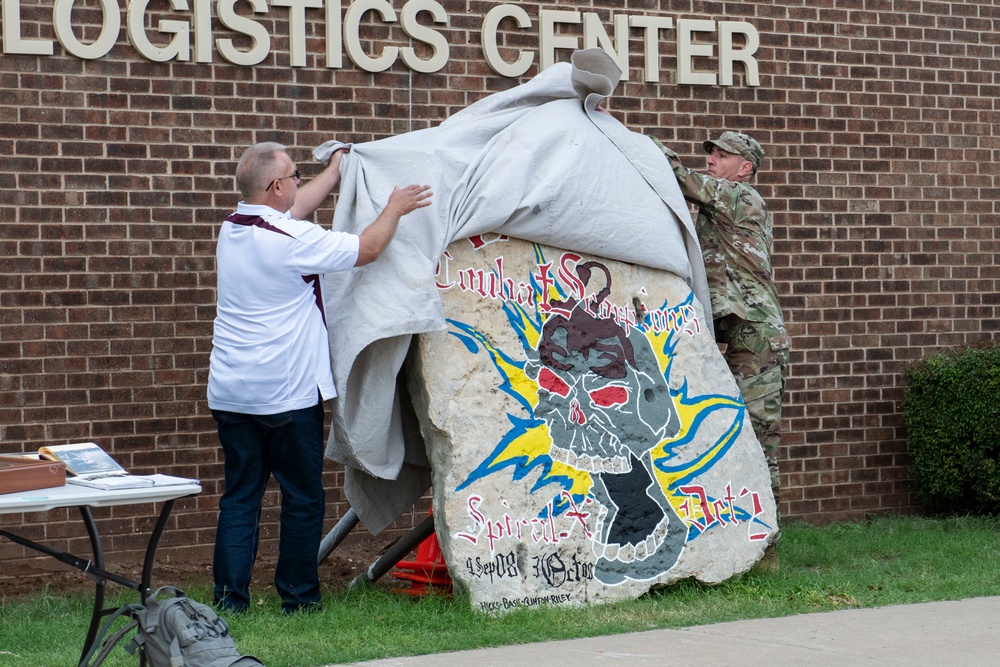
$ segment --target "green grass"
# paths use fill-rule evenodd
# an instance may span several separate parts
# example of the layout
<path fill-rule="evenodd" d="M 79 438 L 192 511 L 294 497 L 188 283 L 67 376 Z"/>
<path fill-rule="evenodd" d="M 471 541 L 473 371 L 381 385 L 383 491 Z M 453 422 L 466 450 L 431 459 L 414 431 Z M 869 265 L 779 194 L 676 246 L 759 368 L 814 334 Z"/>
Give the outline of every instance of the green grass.
<path fill-rule="evenodd" d="M 277 597 L 266 597 L 248 614 L 229 618 L 241 652 L 258 656 L 268 667 L 309 667 L 381 658 L 722 622 L 734 620 L 993 595 L 1000 595 L 1000 520 L 993 518 L 948 518 L 886 517 L 863 523 L 848 523 L 817 527 L 792 522 L 783 528 L 780 546 L 781 568 L 778 573 L 752 574 L 711 588 L 688 580 L 635 600 L 580 609 L 545 608 L 521 610 L 497 618 L 473 611 L 467 599 L 418 598 L 390 593 L 379 585 L 357 593 L 339 592 L 325 596 L 323 612 L 293 617 L 281 616 Z M 85 596 L 61 596 L 48 591 L 27 602 L 0 601 L 0 666 L 37 667 L 75 664 L 89 614 Z M 108 666 L 133 665 L 138 662 L 117 647 Z M 208 587 L 187 590 L 194 599 L 209 600 L 212 593 Z"/>

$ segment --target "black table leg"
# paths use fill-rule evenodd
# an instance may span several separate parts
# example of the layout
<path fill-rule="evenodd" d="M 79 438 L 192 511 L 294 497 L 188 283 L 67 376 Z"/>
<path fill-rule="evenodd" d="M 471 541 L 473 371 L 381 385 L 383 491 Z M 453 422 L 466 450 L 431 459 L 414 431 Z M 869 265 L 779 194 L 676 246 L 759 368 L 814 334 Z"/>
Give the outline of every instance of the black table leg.
<path fill-rule="evenodd" d="M 104 607 L 106 580 L 102 577 L 95 577 L 95 592 L 94 605 L 90 624 L 81 656 L 81 663 L 88 653 L 96 638 L 100 625 Z M 102 545 L 90 508 L 86 506 L 80 506 L 79 509 L 89 536 L 93 557 L 91 562 L 100 570 L 104 570 L 104 561 Z"/>
<path fill-rule="evenodd" d="M 140 582 L 141 586 L 139 590 L 141 598 L 143 605 L 151 592 L 152 571 L 154 566 L 156 552 L 160 538 L 165 529 L 175 501 L 172 499 L 165 502 L 147 545 Z"/>
<path fill-rule="evenodd" d="M 102 617 L 113 610 L 104 608 L 107 577 L 130 588 L 138 590 L 143 605 L 151 592 L 152 571 L 154 566 L 157 547 L 168 522 L 175 500 L 166 500 L 147 543 L 140 582 L 136 583 L 110 574 L 105 569 L 102 544 L 90 509 L 84 505 L 79 508 L 89 536 L 93 555 L 91 571 L 83 570 L 95 579 L 95 596 L 91 621 L 81 656 L 81 663 L 90 651 L 97 637 Z M 140 665 L 145 665 L 145 655 L 140 657 Z"/>

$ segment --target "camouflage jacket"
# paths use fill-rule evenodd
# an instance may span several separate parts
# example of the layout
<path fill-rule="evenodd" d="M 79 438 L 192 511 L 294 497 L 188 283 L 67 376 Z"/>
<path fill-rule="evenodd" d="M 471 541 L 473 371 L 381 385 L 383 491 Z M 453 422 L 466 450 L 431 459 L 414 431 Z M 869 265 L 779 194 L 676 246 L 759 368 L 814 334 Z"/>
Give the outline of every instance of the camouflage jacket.
<path fill-rule="evenodd" d="M 714 320 L 733 314 L 747 321 L 768 323 L 784 332 L 784 322 L 777 292 L 774 282 L 770 256 L 773 242 L 772 217 L 759 193 L 746 183 L 718 179 L 684 167 L 675 152 L 653 139 L 670 162 L 685 197 L 699 207 L 696 226 L 707 275 Z"/>

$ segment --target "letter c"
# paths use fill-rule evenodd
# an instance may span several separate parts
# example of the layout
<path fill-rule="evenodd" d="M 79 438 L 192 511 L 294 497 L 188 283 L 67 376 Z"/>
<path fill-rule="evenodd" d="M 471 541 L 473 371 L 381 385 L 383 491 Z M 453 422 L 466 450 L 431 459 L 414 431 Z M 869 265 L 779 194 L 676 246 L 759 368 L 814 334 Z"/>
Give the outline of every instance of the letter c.
<path fill-rule="evenodd" d="M 533 63 L 535 54 L 531 52 L 520 52 L 517 60 L 512 63 L 507 62 L 501 57 L 498 47 L 498 26 L 505 18 L 513 18 L 521 29 L 530 28 L 532 24 L 530 18 L 525 10 L 518 6 L 509 4 L 505 4 L 492 8 L 484 18 L 482 30 L 482 48 L 488 64 L 496 73 L 502 76 L 515 78 L 524 74 Z"/>
<path fill-rule="evenodd" d="M 397 23 L 397 16 L 391 5 L 385 0 L 356 0 L 348 9 L 344 17 L 344 24 L 345 48 L 351 61 L 360 68 L 369 72 L 381 72 L 391 67 L 396 60 L 399 52 L 399 47 L 393 46 L 384 47 L 380 56 L 376 58 L 370 57 L 362 48 L 359 34 L 361 17 L 368 11 L 376 11 L 386 23 Z"/>

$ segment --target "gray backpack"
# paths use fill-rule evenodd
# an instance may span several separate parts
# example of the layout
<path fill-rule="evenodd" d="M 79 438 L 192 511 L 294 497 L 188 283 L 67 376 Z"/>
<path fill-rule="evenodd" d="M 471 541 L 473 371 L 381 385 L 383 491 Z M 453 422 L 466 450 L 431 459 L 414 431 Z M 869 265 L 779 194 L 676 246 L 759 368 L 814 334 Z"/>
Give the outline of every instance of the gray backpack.
<path fill-rule="evenodd" d="M 250 656 L 243 656 L 238 652 L 228 625 L 211 607 L 188 598 L 181 590 L 171 586 L 164 586 L 155 591 L 134 613 L 138 626 L 136 635 L 127 649 L 133 654 L 139 649 L 145 654 L 147 664 L 153 667 L 263 667 L 261 662 Z M 173 596 L 159 599 L 164 592 Z"/>

